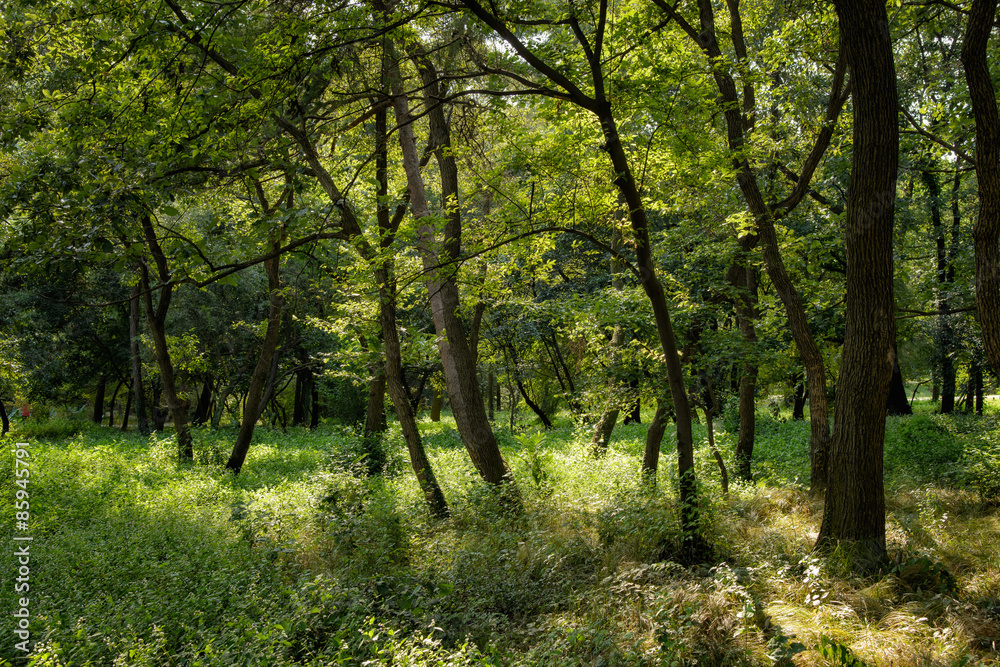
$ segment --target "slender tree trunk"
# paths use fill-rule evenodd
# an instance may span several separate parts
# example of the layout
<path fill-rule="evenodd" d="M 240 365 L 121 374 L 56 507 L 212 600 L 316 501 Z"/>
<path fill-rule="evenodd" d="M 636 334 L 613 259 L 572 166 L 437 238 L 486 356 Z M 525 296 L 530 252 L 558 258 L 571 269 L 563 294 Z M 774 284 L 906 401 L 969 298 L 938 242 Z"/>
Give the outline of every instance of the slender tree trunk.
<path fill-rule="evenodd" d="M 947 313 L 949 306 L 948 294 L 950 287 L 948 280 L 948 259 L 945 235 L 941 212 L 941 190 L 937 175 L 928 169 L 922 169 L 920 173 L 922 181 L 928 192 L 928 203 L 935 235 L 936 248 L 937 280 L 938 284 L 936 298 L 937 312 L 935 338 L 935 364 L 940 370 L 941 383 L 940 388 L 941 414 L 951 413 L 954 408 L 956 378 L 952 355 L 954 348 L 954 336 L 952 330 L 950 317 Z"/>
<path fill-rule="evenodd" d="M 430 417 L 432 422 L 440 422 L 441 416 L 441 412 L 443 405 L 443 393 L 441 389 L 433 388 L 433 400 L 432 400 Z"/>
<path fill-rule="evenodd" d="M 738 290 L 736 300 L 737 323 L 741 333 L 748 346 L 755 348 L 758 340 L 755 323 L 759 316 L 757 308 L 758 298 L 757 273 L 755 268 L 749 264 L 747 254 L 756 248 L 759 238 L 754 234 L 746 234 L 737 239 L 740 251 L 728 277 L 728 282 Z M 743 364 L 739 379 L 739 429 L 735 453 L 736 465 L 736 474 L 742 479 L 749 482 L 752 478 L 752 459 L 755 442 L 756 410 L 756 389 L 758 373 L 758 368 L 752 349 Z"/>
<path fill-rule="evenodd" d="M 831 441 L 829 477 L 824 512 L 817 545 L 826 548 L 839 546 L 851 556 L 856 570 L 867 570 L 886 559 L 883 451 L 885 428 L 885 402 L 893 364 L 892 350 L 896 331 L 893 286 L 893 225 L 898 157 L 898 134 L 896 76 L 885 4 L 868 0 L 835 0 L 842 44 L 852 76 L 854 115 L 852 167 L 846 215 L 846 327 L 837 391 L 834 436 Z"/>
<path fill-rule="evenodd" d="M 413 217 L 418 221 L 418 248 L 428 275 L 427 286 L 451 408 L 461 437 L 479 474 L 490 484 L 513 483 L 511 471 L 503 457 L 488 420 L 478 384 L 474 357 L 465 332 L 465 328 L 458 315 L 459 295 L 453 269 L 439 269 L 438 264 L 459 255 L 461 223 L 458 203 L 457 170 L 451 149 L 436 82 L 427 88 L 432 140 L 442 179 L 442 193 L 448 215 L 445 227 L 445 241 L 440 246 L 435 239 L 433 229 L 428 223 L 430 216 L 414 138 L 407 96 L 402 91 L 402 83 L 397 63 L 391 53 L 385 60 L 392 87 L 398 132 Z M 518 495 L 514 486 L 513 498 Z"/>
<path fill-rule="evenodd" d="M 619 361 L 619 350 L 624 331 L 622 325 L 615 325 L 610 343 L 612 376 L 608 381 L 608 390 L 609 398 L 603 413 L 596 426 L 592 437 L 591 448 L 591 454 L 595 456 L 601 456 L 608 448 L 612 434 L 620 413 L 621 398 L 620 394 Z M 620 277 L 615 277 L 612 281 L 622 284 Z"/>
<path fill-rule="evenodd" d="M 177 435 L 178 459 L 182 462 L 193 460 L 193 443 L 187 416 L 188 402 L 180 397 L 177 392 L 173 368 L 166 339 L 165 321 L 172 295 L 173 287 L 166 261 L 155 235 L 151 220 L 146 216 L 141 220 L 149 249 L 157 266 L 157 270 L 161 284 L 159 300 L 155 308 L 152 301 L 152 293 L 148 268 L 144 263 L 141 267 L 140 284 L 144 296 L 143 300 L 160 373 L 161 389 Z M 159 425 L 161 429 L 164 423 L 160 421 Z"/>
<path fill-rule="evenodd" d="M 122 420 L 121 429 L 123 431 L 127 431 L 133 400 L 133 393 L 130 386 L 127 394 L 127 398 Z"/>
<path fill-rule="evenodd" d="M 104 409 L 106 385 L 106 376 L 102 374 L 99 378 L 96 389 L 93 414 L 91 419 L 94 423 L 99 425 L 103 423 L 104 415 Z"/>
<path fill-rule="evenodd" d="M 896 416 L 912 414 L 912 409 L 906 396 L 906 392 L 898 359 L 895 345 L 893 345 L 892 355 L 893 361 L 892 375 L 890 381 L 887 402 L 887 414 Z"/>
<path fill-rule="evenodd" d="M 146 405 L 142 377 L 139 338 L 140 298 L 141 287 L 138 283 L 133 288 L 130 301 L 130 338 L 132 387 L 139 431 L 143 435 L 148 435 L 150 430 L 146 414 Z"/>
<path fill-rule="evenodd" d="M 628 385 L 631 390 L 630 396 L 634 397 L 630 402 L 628 413 L 623 421 L 623 426 L 634 423 L 641 424 L 641 401 L 640 384 L 638 378 L 633 378 L 629 380 Z"/>
<path fill-rule="evenodd" d="M 108 421 L 108 426 L 113 428 L 114 424 L 114 415 L 117 398 L 119 392 L 124 382 L 120 379 L 116 386 L 112 396 L 109 410 Z"/>
<path fill-rule="evenodd" d="M 432 517 L 443 519 L 450 515 L 448 506 L 425 451 L 403 377 L 402 356 L 396 320 L 396 286 L 391 253 L 386 252 L 375 263 L 375 278 L 379 292 L 379 317 L 385 353 L 384 377 L 408 451 L 412 467 Z M 379 200 L 384 202 L 388 192 L 387 135 L 387 115 L 384 109 L 376 111 L 376 166 Z M 380 204 L 376 211 L 381 237 L 381 250 L 386 251 L 393 241 L 396 229 L 384 204 Z"/>
<path fill-rule="evenodd" d="M 995 21 L 998 0 L 973 0 L 967 23 L 966 33 L 961 56 L 976 123 L 976 171 L 979 199 L 979 213 L 973 232 L 975 259 L 975 281 L 977 310 L 986 356 L 995 371 L 1000 374 L 1000 117 L 998 113 L 995 92 L 987 58 L 987 46 Z"/>
<path fill-rule="evenodd" d="M 792 419 L 796 421 L 804 421 L 804 409 L 806 401 L 806 394 L 805 378 L 800 372 L 794 380 L 793 395 L 793 412 Z"/>
<path fill-rule="evenodd" d="M 317 428 L 320 422 L 320 396 L 318 384 L 313 381 L 312 388 L 311 410 L 310 421 L 310 429 L 314 430 Z"/>
<path fill-rule="evenodd" d="M 192 421 L 196 425 L 203 425 L 208 421 L 211 404 L 212 394 L 212 388 L 214 383 L 214 379 L 211 375 L 203 380 L 202 388 Z"/>
<path fill-rule="evenodd" d="M 494 402 L 494 393 L 497 389 L 494 371 L 490 369 L 487 376 L 487 384 L 488 388 L 487 392 L 488 420 L 491 422 L 495 421 Z"/>
<path fill-rule="evenodd" d="M 264 405 L 265 386 L 272 373 L 272 361 L 274 360 L 281 324 L 284 299 L 281 288 L 280 271 L 280 256 L 264 261 L 264 268 L 268 278 L 269 300 L 269 310 L 265 333 L 259 358 L 252 374 L 239 430 L 226 469 L 239 474 L 251 444 L 254 431 Z M 280 240 L 273 243 L 274 249 L 280 248 Z"/>
<path fill-rule="evenodd" d="M 978 359 L 974 358 L 972 364 L 971 374 L 974 387 L 975 397 L 975 413 L 979 416 L 983 416 L 984 400 L 983 373 L 982 366 Z"/>
<path fill-rule="evenodd" d="M 10 424 L 6 409 L 1 399 L 0 402 L 0 422 L 2 422 L 2 433 L 0 433 L 0 436 L 5 435 L 10 431 Z"/>
<path fill-rule="evenodd" d="M 658 400 L 657 409 L 647 431 L 642 466 L 642 476 L 647 484 L 656 485 L 656 475 L 661 443 L 668 422 L 669 412 L 669 402 L 662 400 Z"/>

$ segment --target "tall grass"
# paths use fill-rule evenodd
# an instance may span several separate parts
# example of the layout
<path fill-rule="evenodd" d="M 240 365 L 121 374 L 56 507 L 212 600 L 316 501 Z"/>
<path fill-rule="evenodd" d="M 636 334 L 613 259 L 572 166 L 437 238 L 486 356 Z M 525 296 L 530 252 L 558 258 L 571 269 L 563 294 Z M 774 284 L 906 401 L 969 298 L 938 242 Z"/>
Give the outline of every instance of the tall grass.
<path fill-rule="evenodd" d="M 646 426 L 618 426 L 606 457 L 588 457 L 589 429 L 564 420 L 546 434 L 528 427 L 496 429 L 524 499 L 525 513 L 514 517 L 476 474 L 450 420 L 421 422 L 427 448 L 453 512 L 449 521 L 432 522 L 407 464 L 402 438 L 390 428 L 385 476 L 366 478 L 360 471 L 360 441 L 350 429 L 326 426 L 315 432 L 260 429 L 241 476 L 235 478 L 220 468 L 233 432 L 196 430 L 196 464 L 178 465 L 170 435 L 148 438 L 90 427 L 64 438 L 31 440 L 31 628 L 34 665 L 789 665 L 839 664 L 820 654 L 821 646 L 841 646 L 870 665 L 994 664 L 1000 632 L 1000 520 L 985 483 L 998 432 L 997 418 L 921 416 L 889 419 L 886 443 L 888 538 L 894 563 L 878 578 L 856 579 L 836 557 L 820 559 L 811 552 L 823 505 L 808 493 L 808 424 L 764 415 L 759 421 L 753 483 L 734 484 L 725 500 L 701 424 L 697 460 L 706 532 L 714 557 L 698 567 L 674 563 L 679 547 L 672 432 L 665 435 L 657 489 L 641 487 L 637 480 Z M 13 443 L 25 436 L 16 432 L 1 442 L 0 493 L 8 517 L 14 517 Z M 0 644 L 0 660 L 24 662 L 10 638 Z M 733 434 L 721 429 L 716 437 L 727 461 L 732 461 Z M 0 590 L 3 609 L 14 609 L 16 593 L 6 584 Z M 11 545 L 13 520 L 0 521 L 0 538 Z M 14 563 L 3 560 L 3 581 L 11 582 Z"/>

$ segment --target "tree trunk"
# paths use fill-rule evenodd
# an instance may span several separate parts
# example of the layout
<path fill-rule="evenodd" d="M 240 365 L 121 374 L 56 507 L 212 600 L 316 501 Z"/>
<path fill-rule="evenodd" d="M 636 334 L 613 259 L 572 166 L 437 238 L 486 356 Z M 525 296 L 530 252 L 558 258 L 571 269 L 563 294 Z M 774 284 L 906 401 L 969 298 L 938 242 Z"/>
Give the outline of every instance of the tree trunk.
<path fill-rule="evenodd" d="M 103 423 L 104 415 L 104 408 L 106 385 L 106 375 L 100 375 L 96 389 L 92 419 L 94 423 L 99 425 Z"/>
<path fill-rule="evenodd" d="M 0 402 L 0 423 L 2 423 L 2 433 L 0 433 L 0 436 L 5 435 L 10 431 L 10 424 L 6 409 L 1 399 Z"/>
<path fill-rule="evenodd" d="M 738 239 L 741 255 L 738 255 L 728 278 L 730 283 L 738 290 L 735 304 L 737 315 L 737 322 L 742 336 L 749 346 L 756 347 L 758 339 L 756 332 L 755 321 L 760 317 L 757 309 L 758 297 L 757 274 L 755 268 L 748 264 L 747 253 L 754 249 L 758 241 L 756 235 L 746 234 Z M 756 388 L 758 373 L 758 367 L 752 349 L 743 365 L 739 380 L 739 429 L 735 455 L 736 463 L 736 474 L 742 479 L 749 482 L 752 478 L 752 458 L 755 441 L 756 409 Z"/>
<path fill-rule="evenodd" d="M 314 381 L 312 385 L 311 413 L 310 418 L 310 429 L 316 429 L 320 422 L 320 396 L 318 384 Z"/>
<path fill-rule="evenodd" d="M 514 483 L 511 471 L 503 457 L 487 417 L 477 379 L 474 356 L 458 313 L 459 295 L 453 269 L 439 269 L 438 264 L 459 255 L 461 224 L 458 197 L 457 167 L 451 149 L 436 81 L 426 89 L 432 140 L 442 179 L 442 195 L 448 215 L 444 244 L 438 244 L 429 221 L 431 217 L 419 164 L 407 97 L 402 91 L 402 82 L 397 63 L 391 54 L 385 59 L 391 84 L 400 144 L 413 217 L 418 222 L 417 243 L 424 267 L 428 272 L 427 287 L 450 404 L 461 437 L 477 470 L 484 480 L 491 484 Z M 422 74 L 430 80 L 437 80 L 424 67 Z M 512 487 L 512 499 L 517 496 L 516 487 Z"/>
<path fill-rule="evenodd" d="M 983 373 L 982 366 L 978 359 L 974 357 L 970 373 L 972 376 L 973 387 L 975 395 L 975 413 L 979 416 L 983 416 L 984 400 Z"/>
<path fill-rule="evenodd" d="M 203 425 L 208 421 L 211 404 L 212 394 L 212 390 L 214 379 L 210 376 L 204 379 L 202 388 L 192 421 L 196 425 Z"/>
<path fill-rule="evenodd" d="M 631 423 L 641 424 L 641 403 L 640 384 L 638 378 L 633 378 L 627 383 L 632 391 L 630 395 L 635 397 L 631 400 L 628 413 L 623 421 L 623 425 L 633 424 Z"/>
<path fill-rule="evenodd" d="M 120 379 L 116 386 L 112 396 L 109 410 L 108 419 L 108 426 L 113 427 L 115 408 L 118 394 L 124 382 Z"/>
<path fill-rule="evenodd" d="M 385 413 L 385 406 L 386 378 L 384 370 L 384 364 L 373 364 L 371 370 L 372 376 L 370 380 L 363 437 L 368 474 L 372 476 L 382 474 L 386 463 L 386 455 L 383 439 L 386 428 Z"/>
<path fill-rule="evenodd" d="M 154 259 L 161 284 L 159 301 L 154 309 L 148 268 L 144 263 L 141 267 L 140 284 L 144 297 L 144 304 L 160 375 L 161 389 L 177 436 L 178 456 L 179 462 L 193 461 L 193 443 L 187 416 L 188 402 L 180 397 L 177 392 L 173 368 L 166 339 L 165 323 L 173 289 L 165 258 L 159 245 L 149 217 L 145 216 L 142 223 L 148 246 Z M 164 421 L 158 421 L 158 426 L 162 429 Z"/>
<path fill-rule="evenodd" d="M 494 403 L 494 392 L 497 390 L 494 371 L 490 369 L 487 376 L 487 388 L 488 421 L 492 422 L 495 420 Z"/>
<path fill-rule="evenodd" d="M 139 336 L 140 300 L 141 287 L 138 283 L 133 288 L 130 301 L 130 343 L 131 357 L 132 391 L 136 408 L 138 427 L 139 432 L 143 435 L 148 435 L 150 431 L 147 419 L 145 396 L 142 379 Z"/>
<path fill-rule="evenodd" d="M 987 46 L 995 20 L 998 0 L 973 0 L 967 23 L 966 33 L 961 56 L 976 123 L 976 173 L 980 206 L 973 232 L 975 259 L 975 279 L 977 311 L 986 355 L 995 372 L 1000 373 L 1000 143 L 1000 119 L 997 108 L 995 92 L 987 58 Z"/>
<path fill-rule="evenodd" d="M 272 373 L 272 364 L 277 346 L 284 304 L 284 297 L 281 290 L 280 269 L 280 256 L 264 261 L 264 268 L 268 278 L 269 300 L 269 310 L 265 334 L 259 358 L 251 376 L 240 427 L 232 452 L 225 468 L 239 474 L 251 444 L 255 427 L 264 407 L 265 387 Z M 273 242 L 274 249 L 280 248 L 280 240 Z"/>
<path fill-rule="evenodd" d="M 947 243 L 941 213 L 941 190 L 937 175 L 929 169 L 921 169 L 921 179 L 928 192 L 928 203 L 935 235 L 936 251 L 937 289 L 936 300 L 937 312 L 935 338 L 935 366 L 940 369 L 941 384 L 940 388 L 941 414 L 951 413 L 954 408 L 956 378 L 952 355 L 955 341 L 951 325 L 951 317 L 948 313 L 949 307 L 948 293 L 950 289 L 948 277 L 949 259 L 947 251 Z M 937 400 L 939 394 L 935 390 L 933 401 Z"/>
<path fill-rule="evenodd" d="M 804 421 L 804 409 L 806 401 L 806 392 L 805 379 L 802 373 L 798 373 L 793 379 L 793 391 L 792 395 L 793 403 L 793 412 L 792 417 L 793 421 Z"/>
<path fill-rule="evenodd" d="M 391 253 L 385 253 L 380 261 L 376 261 L 375 278 L 379 293 L 379 319 L 385 353 L 384 376 L 408 450 L 412 467 L 430 512 L 435 518 L 442 519 L 448 517 L 450 513 L 443 493 L 437 481 L 425 451 L 403 377 L 401 349 L 396 321 L 396 286 Z M 376 113 L 376 173 L 379 201 L 384 202 L 388 192 L 387 137 L 387 115 L 385 109 L 379 109 Z M 379 204 L 376 211 L 381 237 L 381 247 L 384 251 L 391 245 L 396 229 L 384 204 Z"/>
<path fill-rule="evenodd" d="M 524 386 L 523 382 L 517 374 L 516 377 L 516 385 L 525 403 L 539 418 L 542 422 L 543 426 L 546 430 L 550 430 L 553 426 L 551 421 L 540 407 L 530 397 Z"/>
<path fill-rule="evenodd" d="M 846 215 L 846 328 L 837 387 L 837 405 L 824 512 L 817 545 L 824 548 L 841 547 L 852 558 L 855 570 L 869 570 L 886 559 L 883 451 L 885 428 L 885 401 L 892 372 L 895 331 L 893 280 L 893 225 L 898 155 L 897 89 L 892 47 L 885 5 L 871 0 L 834 0 L 839 17 L 841 41 L 853 79 L 854 130 L 852 164 Z"/>
<path fill-rule="evenodd" d="M 647 431 L 642 466 L 642 476 L 646 483 L 656 485 L 656 475 L 661 443 L 668 421 L 669 403 L 661 399 L 657 403 L 657 409 Z"/>
<path fill-rule="evenodd" d="M 912 409 L 908 401 L 900 367 L 897 356 L 895 345 L 893 345 L 892 356 L 893 360 L 892 375 L 890 381 L 887 402 L 887 414 L 895 416 L 906 415 L 912 415 Z"/>
<path fill-rule="evenodd" d="M 443 405 L 443 392 L 437 388 L 433 388 L 433 397 L 430 416 L 432 422 L 440 422 L 441 416 L 441 412 Z"/>
<path fill-rule="evenodd" d="M 130 386 L 127 396 L 126 404 L 124 410 L 121 427 L 121 431 L 127 431 L 133 400 L 133 393 Z"/>

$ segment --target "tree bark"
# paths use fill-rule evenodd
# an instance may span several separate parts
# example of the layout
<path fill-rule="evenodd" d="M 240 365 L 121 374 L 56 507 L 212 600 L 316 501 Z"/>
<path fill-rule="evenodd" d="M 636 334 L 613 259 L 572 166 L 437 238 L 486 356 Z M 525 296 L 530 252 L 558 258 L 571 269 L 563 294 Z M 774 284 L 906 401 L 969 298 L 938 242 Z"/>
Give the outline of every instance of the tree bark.
<path fill-rule="evenodd" d="M 427 287 L 450 404 L 461 437 L 477 470 L 484 480 L 491 484 L 514 483 L 511 471 L 503 457 L 487 417 L 477 379 L 474 356 L 468 342 L 463 324 L 458 316 L 459 296 L 454 269 L 440 269 L 438 264 L 459 256 L 461 227 L 458 194 L 457 169 L 450 146 L 436 74 L 428 73 L 426 66 L 421 70 L 426 81 L 435 80 L 427 89 L 428 116 L 431 130 L 431 142 L 437 158 L 442 181 L 442 195 L 447 213 L 443 244 L 437 244 L 434 229 L 429 225 L 430 215 L 423 178 L 420 172 L 407 95 L 403 93 L 398 64 L 391 53 L 385 60 L 391 85 L 399 139 L 407 181 L 412 215 L 418 223 L 417 243 L 424 267 L 428 274 Z M 515 486 L 511 486 L 513 499 L 518 496 Z"/>
<path fill-rule="evenodd" d="M 257 363 L 252 373 L 239 429 L 231 454 L 225 468 L 239 474 L 251 444 L 254 431 L 264 407 L 265 387 L 272 373 L 272 362 L 275 356 L 281 323 L 284 300 L 281 288 L 280 271 L 280 256 L 264 261 L 264 269 L 268 279 L 269 301 L 269 310 L 264 339 Z M 280 247 L 280 238 L 273 243 L 274 250 Z"/>
<path fill-rule="evenodd" d="M 121 426 L 121 431 L 127 431 L 133 402 L 133 394 L 130 387 L 127 395 L 127 399 L 123 414 Z"/>
<path fill-rule="evenodd" d="M 430 416 L 432 422 L 440 422 L 441 416 L 441 412 L 443 405 L 443 394 L 441 390 L 437 388 L 433 388 L 433 400 L 432 400 Z"/>
<path fill-rule="evenodd" d="M 94 423 L 99 425 L 103 423 L 104 415 L 104 408 L 106 385 L 106 375 L 101 375 L 98 380 L 95 394 L 94 407 L 92 418 Z"/>
<path fill-rule="evenodd" d="M 203 425 L 208 421 L 211 404 L 212 394 L 212 388 L 214 380 L 210 375 L 204 379 L 202 388 L 192 421 L 196 425 Z"/>
<path fill-rule="evenodd" d="M 897 355 L 896 347 L 893 344 L 892 356 L 893 362 L 892 375 L 890 381 L 887 402 L 887 414 L 897 416 L 912 414 L 912 409 L 908 400 Z"/>
<path fill-rule="evenodd" d="M 977 311 L 986 355 L 995 372 L 1000 373 L 1000 126 L 995 93 L 987 59 L 987 46 L 995 20 L 998 0 L 973 0 L 967 23 L 966 33 L 961 56 L 976 123 L 976 171 L 979 199 L 979 213 L 973 232 L 975 263 L 975 279 Z"/>
<path fill-rule="evenodd" d="M 150 431 L 146 413 L 146 404 L 142 378 L 139 336 L 140 300 L 141 287 L 138 283 L 133 288 L 130 301 L 130 338 L 132 389 L 136 411 L 139 432 L 143 435 L 148 435 Z"/>
<path fill-rule="evenodd" d="M 951 325 L 951 316 L 947 314 L 949 309 L 948 292 L 950 288 L 948 277 L 949 258 L 947 251 L 947 244 L 941 212 L 941 190 L 937 175 L 928 169 L 921 169 L 921 179 L 928 192 L 928 203 L 935 235 L 936 253 L 937 287 L 936 301 L 937 311 L 935 338 L 935 364 L 940 370 L 941 383 L 940 388 L 941 414 L 951 413 L 954 408 L 956 378 L 952 355 L 954 348 L 954 335 Z"/>
<path fill-rule="evenodd" d="M 2 433 L 0 433 L 0 436 L 5 435 L 10 431 L 10 424 L 6 409 L 1 399 L 0 402 L 0 423 L 2 423 Z"/>
<path fill-rule="evenodd" d="M 141 221 L 146 243 L 157 269 L 158 278 L 160 282 L 160 297 L 154 309 L 152 298 L 152 292 L 148 268 L 144 262 L 141 266 L 140 283 L 144 297 L 143 301 L 150 330 L 161 378 L 161 389 L 177 435 L 178 459 L 182 462 L 193 460 L 193 443 L 187 414 L 188 410 L 188 402 L 179 396 L 176 387 L 174 372 L 167 345 L 165 323 L 173 292 L 173 285 L 165 256 L 159 244 L 150 217 L 147 215 L 142 217 Z"/>
<path fill-rule="evenodd" d="M 379 204 L 376 212 L 380 230 L 382 255 L 375 262 L 375 278 L 379 293 L 379 318 L 385 354 L 384 377 L 408 451 L 412 467 L 430 512 L 435 518 L 442 519 L 450 515 L 448 506 L 425 451 L 403 377 L 402 354 L 396 319 L 396 285 L 393 267 L 392 253 L 386 252 L 392 243 L 398 224 L 398 219 L 393 223 L 384 204 Z M 380 109 L 376 114 L 376 165 L 379 199 L 384 202 L 388 191 L 387 184 L 388 172 L 387 119 L 385 109 Z"/>
<path fill-rule="evenodd" d="M 490 369 L 487 376 L 487 395 L 488 419 L 491 423 L 495 420 L 494 403 L 494 396 L 497 389 L 494 371 Z"/>
<path fill-rule="evenodd" d="M 885 427 L 885 399 L 892 372 L 895 332 L 893 281 L 893 225 L 898 155 L 897 86 L 892 46 L 885 5 L 871 0 L 834 0 L 840 23 L 841 41 L 853 79 L 854 126 L 852 163 L 846 215 L 846 328 L 837 387 L 837 405 L 824 513 L 817 544 L 821 548 L 841 547 L 852 558 L 855 570 L 869 570 L 886 559 L 883 454 Z"/>
<path fill-rule="evenodd" d="M 646 483 L 655 486 L 659 455 L 663 436 L 668 422 L 669 404 L 663 400 L 658 400 L 657 409 L 647 431 L 642 466 L 642 476 Z"/>

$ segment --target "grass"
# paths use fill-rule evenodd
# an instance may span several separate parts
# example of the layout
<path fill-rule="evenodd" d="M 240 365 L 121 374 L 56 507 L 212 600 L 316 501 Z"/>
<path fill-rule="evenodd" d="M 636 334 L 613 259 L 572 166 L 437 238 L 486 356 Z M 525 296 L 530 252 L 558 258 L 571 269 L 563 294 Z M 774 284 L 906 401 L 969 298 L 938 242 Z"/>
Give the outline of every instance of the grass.
<path fill-rule="evenodd" d="M 680 550 L 671 433 L 665 435 L 658 490 L 641 489 L 637 482 L 645 425 L 618 426 L 606 457 L 588 458 L 589 430 L 564 420 L 550 433 L 496 429 L 524 499 L 525 514 L 511 517 L 493 491 L 480 482 L 450 420 L 420 423 L 429 454 L 452 509 L 452 519 L 434 524 L 425 510 L 398 432 L 390 430 L 386 476 L 369 479 L 359 474 L 360 441 L 350 429 L 326 425 L 315 432 L 260 429 L 241 476 L 234 478 L 219 467 L 235 432 L 196 430 L 196 464 L 177 465 L 173 440 L 63 424 L 30 436 L 31 665 L 657 665 L 848 665 L 847 651 L 869 666 L 996 664 L 1000 628 L 1000 519 L 989 486 L 1000 451 L 998 415 L 943 417 L 928 413 L 888 420 L 886 442 L 887 536 L 893 565 L 877 577 L 858 578 L 835 556 L 820 559 L 811 552 L 823 504 L 808 494 L 808 424 L 760 414 L 752 484 L 735 484 L 722 499 L 717 465 L 705 445 L 704 425 L 695 426 L 705 531 L 715 552 L 711 562 L 687 568 L 673 561 Z M 27 436 L 15 431 L 1 442 L 0 497 L 12 518 L 15 495 L 13 445 Z M 0 663 L 25 664 L 12 638 L 13 624 L 0 645 Z M 730 462 L 735 434 L 719 429 L 716 440 Z M 8 582 L 0 590 L 3 609 L 15 609 L 17 596 Z M 0 522 L 0 540 L 13 545 L 13 520 Z M 2 561 L 3 582 L 13 580 L 15 561 Z"/>

